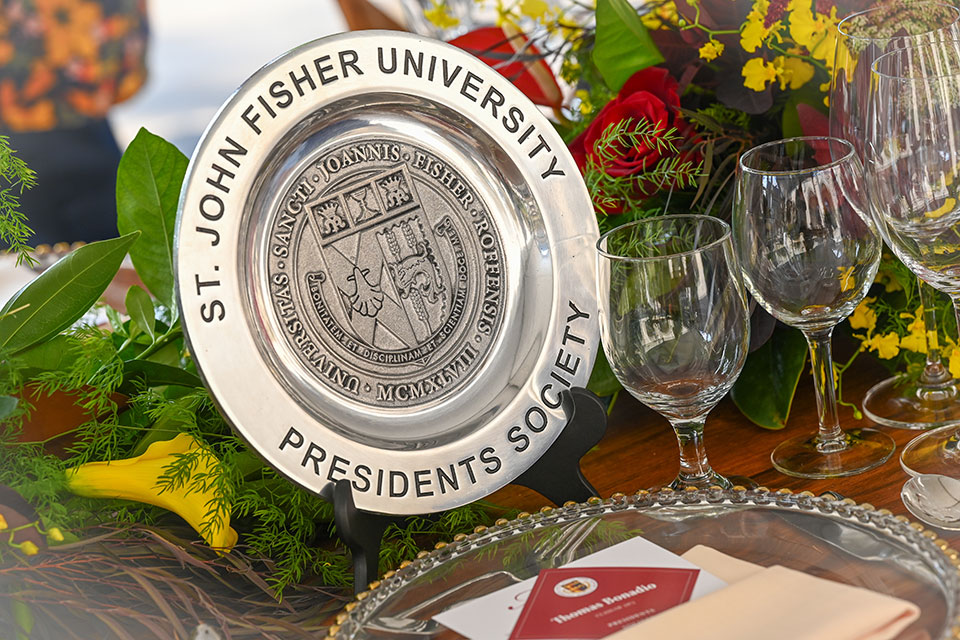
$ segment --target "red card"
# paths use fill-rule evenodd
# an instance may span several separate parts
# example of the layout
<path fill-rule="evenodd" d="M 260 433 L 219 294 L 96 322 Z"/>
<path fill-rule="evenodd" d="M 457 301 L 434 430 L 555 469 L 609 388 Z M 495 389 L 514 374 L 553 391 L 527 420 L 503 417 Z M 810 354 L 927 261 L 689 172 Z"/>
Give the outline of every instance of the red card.
<path fill-rule="evenodd" d="M 541 571 L 524 607 L 520 617 L 510 636 L 510 640 L 548 640 L 569 639 L 584 640 L 601 638 L 689 600 L 699 573 L 697 569 L 617 567 L 581 568 L 550 569 Z"/>

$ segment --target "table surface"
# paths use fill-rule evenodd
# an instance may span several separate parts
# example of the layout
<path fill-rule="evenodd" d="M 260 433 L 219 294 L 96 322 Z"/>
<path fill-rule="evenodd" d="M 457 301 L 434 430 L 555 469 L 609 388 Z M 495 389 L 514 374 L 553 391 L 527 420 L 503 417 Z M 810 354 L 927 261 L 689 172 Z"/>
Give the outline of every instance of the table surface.
<path fill-rule="evenodd" d="M 860 503 L 868 503 L 914 519 L 900 501 L 900 489 L 909 477 L 900 467 L 899 456 L 902 447 L 921 432 L 877 427 L 894 437 L 898 448 L 889 460 L 877 468 L 855 476 L 818 480 L 791 477 L 774 470 L 769 454 L 780 442 L 790 437 L 815 432 L 817 427 L 815 395 L 808 364 L 799 384 L 786 428 L 776 431 L 763 429 L 748 421 L 727 397 L 709 415 L 705 429 L 706 450 L 711 464 L 720 474 L 746 476 L 772 490 L 786 488 L 797 492 L 807 490 L 817 494 L 833 490 Z M 615 403 L 604 438 L 582 461 L 583 473 L 605 499 L 617 491 L 628 494 L 666 484 L 676 476 L 679 455 L 676 439 L 667 421 L 623 392 Z M 859 404 L 868 388 L 890 374 L 870 356 L 861 355 L 843 377 L 844 400 Z M 516 485 L 510 485 L 490 496 L 489 502 L 532 512 L 550 503 L 536 492 Z M 851 408 L 840 406 L 841 426 L 845 428 L 876 426 L 867 417 L 857 421 Z M 936 531 L 956 548 L 960 548 L 960 532 Z"/>

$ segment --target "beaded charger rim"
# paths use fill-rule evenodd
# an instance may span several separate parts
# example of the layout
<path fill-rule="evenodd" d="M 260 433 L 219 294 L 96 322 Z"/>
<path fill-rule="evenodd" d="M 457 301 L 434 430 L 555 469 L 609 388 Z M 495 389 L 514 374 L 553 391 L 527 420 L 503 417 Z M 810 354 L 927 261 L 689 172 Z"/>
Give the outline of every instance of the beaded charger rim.
<path fill-rule="evenodd" d="M 583 503 L 567 502 L 561 507 L 545 506 L 535 513 L 522 512 L 514 520 L 498 519 L 492 527 L 479 526 L 470 534 L 457 534 L 451 542 L 438 542 L 433 550 L 419 552 L 414 561 L 403 561 L 398 569 L 386 572 L 381 580 L 374 581 L 336 616 L 336 623 L 329 627 L 325 640 L 346 640 L 348 630 L 358 631 L 361 627 L 348 624 L 379 604 L 407 582 L 445 562 L 491 541 L 525 533 L 537 528 L 588 515 L 597 515 L 630 509 L 658 506 L 725 504 L 791 508 L 803 511 L 816 511 L 873 528 L 910 545 L 951 578 L 949 586 L 955 595 L 953 623 L 941 638 L 960 639 L 960 553 L 934 531 L 902 515 L 894 515 L 889 509 L 878 509 L 868 503 L 859 504 L 851 498 L 835 498 L 806 491 L 795 493 L 789 489 L 771 490 L 763 486 L 753 489 L 738 486 L 728 490 L 717 487 L 676 491 L 666 488 L 652 491 L 640 490 L 632 495 L 616 493 L 606 500 L 596 497 Z"/>

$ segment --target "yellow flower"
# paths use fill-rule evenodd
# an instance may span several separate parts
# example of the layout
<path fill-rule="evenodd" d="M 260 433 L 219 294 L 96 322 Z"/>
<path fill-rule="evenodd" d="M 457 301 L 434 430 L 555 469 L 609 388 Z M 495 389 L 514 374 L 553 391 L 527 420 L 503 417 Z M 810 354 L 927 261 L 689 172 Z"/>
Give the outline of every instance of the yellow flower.
<path fill-rule="evenodd" d="M 742 75 L 744 78 L 744 86 L 755 91 L 760 92 L 765 90 L 768 83 L 776 79 L 777 75 L 776 70 L 773 65 L 769 63 L 762 58 L 757 57 L 749 60 L 745 63 L 742 69 Z"/>
<path fill-rule="evenodd" d="M 918 353 L 926 353 L 927 349 L 927 344 L 926 337 L 923 333 L 919 334 L 912 333 L 900 338 L 900 347 L 904 349 Z"/>
<path fill-rule="evenodd" d="M 948 370 L 954 378 L 960 379 L 960 349 L 953 347 L 950 351 L 948 358 Z"/>
<path fill-rule="evenodd" d="M 960 170 L 960 163 L 956 163 L 952 169 L 942 174 L 939 180 L 937 180 L 937 188 L 944 188 L 952 186 Z"/>
<path fill-rule="evenodd" d="M 925 212 L 924 215 L 927 218 L 938 218 L 954 210 L 958 201 L 952 197 L 947 197 L 941 206 L 934 210 Z"/>
<path fill-rule="evenodd" d="M 954 253 L 960 251 L 960 247 L 955 244 L 935 244 L 933 248 L 934 254 L 939 255 L 944 255 Z"/>
<path fill-rule="evenodd" d="M 853 269 L 853 265 L 848 267 L 837 267 L 837 269 L 840 273 L 839 278 L 841 286 L 841 291 L 844 292 L 854 289 L 855 285 L 855 278 L 852 273 Z"/>
<path fill-rule="evenodd" d="M 885 335 L 877 335 L 863 342 L 870 350 L 875 350 L 881 359 L 891 359 L 897 356 L 899 352 L 899 337 L 896 333 L 892 332 Z"/>
<path fill-rule="evenodd" d="M 785 89 L 789 86 L 790 89 L 798 89 L 808 82 L 813 76 L 815 72 L 814 66 L 807 62 L 796 57 L 790 56 L 779 56 L 773 60 L 773 64 L 776 70 L 781 90 Z"/>
<path fill-rule="evenodd" d="M 843 39 L 839 38 L 837 8 L 832 6 L 829 14 L 814 12 L 812 0 L 791 0 L 788 5 L 790 29 L 790 34 L 795 43 L 806 48 L 812 58 L 822 61 L 830 73 L 832 79 L 821 85 L 820 90 L 826 94 L 834 77 L 841 69 L 845 69 L 848 78 L 852 77 L 856 64 L 856 59 L 852 56 Z M 823 103 L 829 107 L 829 96 L 825 95 Z M 840 68 L 834 69 L 835 60 L 840 60 Z M 841 49 L 838 56 L 837 47 Z"/>
<path fill-rule="evenodd" d="M 519 7 L 520 14 L 526 16 L 535 20 L 539 20 L 545 17 L 550 9 L 550 7 L 545 0 L 521 0 Z"/>
<path fill-rule="evenodd" d="M 706 61 L 711 61 L 722 55 L 724 48 L 724 44 L 714 39 L 711 39 L 699 49 L 699 57 Z"/>
<path fill-rule="evenodd" d="M 47 535 L 49 539 L 55 542 L 60 542 L 64 541 L 64 537 L 61 531 L 58 527 L 52 527 L 47 531 Z"/>
<path fill-rule="evenodd" d="M 0 531 L 2 531 L 8 528 L 8 524 L 6 520 L 2 514 L 0 514 Z"/>
<path fill-rule="evenodd" d="M 582 115 L 589 115 L 593 110 L 592 104 L 590 102 L 589 97 L 589 93 L 585 90 L 579 90 L 575 92 L 575 96 L 580 99 L 579 109 Z"/>
<path fill-rule="evenodd" d="M 902 337 L 900 343 L 901 348 L 907 349 L 914 352 L 926 354 L 930 337 L 932 336 L 934 341 L 936 340 L 935 333 L 931 332 L 931 336 L 927 335 L 923 316 L 924 312 L 924 308 L 921 304 L 916 310 L 914 314 L 904 312 L 899 315 L 902 319 L 912 318 L 913 320 L 907 327 L 908 334 Z"/>
<path fill-rule="evenodd" d="M 750 13 L 748 14 L 742 30 L 740 43 L 742 48 L 748 53 L 752 53 L 763 44 L 772 31 L 780 27 L 779 20 L 765 29 L 764 24 L 769 7 L 769 0 L 756 0 Z"/>
<path fill-rule="evenodd" d="M 893 271 L 888 268 L 886 258 L 884 258 L 881 262 L 875 281 L 875 282 L 883 285 L 886 293 L 903 290 Z"/>
<path fill-rule="evenodd" d="M 24 555 L 31 556 L 38 554 L 39 549 L 35 543 L 29 540 L 22 542 L 18 545 L 21 551 Z"/>
<path fill-rule="evenodd" d="M 875 311 L 869 307 L 870 303 L 875 302 L 876 298 L 868 297 L 863 299 L 848 320 L 852 329 L 866 329 L 869 335 L 874 329 L 877 321 L 877 315 Z"/>
<path fill-rule="evenodd" d="M 812 8 L 812 0 L 791 0 L 788 6 L 789 12 L 790 34 L 795 43 L 806 48 L 812 57 L 825 63 L 828 69 L 832 69 L 838 33 L 836 26 L 839 21 L 836 16 L 836 7 L 832 7 L 829 15 L 814 12 Z"/>
<path fill-rule="evenodd" d="M 514 12 L 515 6 L 512 2 L 510 7 L 506 6 L 504 0 L 497 0 L 496 5 L 497 18 L 496 25 L 501 27 L 507 24 L 512 24 L 516 21 L 518 17 Z M 432 0 L 435 4 L 438 0 Z M 446 0 L 440 0 L 445 4 Z"/>
<path fill-rule="evenodd" d="M 432 7 L 424 10 L 424 17 L 433 24 L 440 29 L 446 29 L 454 27 L 459 24 L 459 19 L 449 13 L 445 0 L 432 0 Z"/>
<path fill-rule="evenodd" d="M 675 3 L 671 1 L 661 4 L 652 10 L 648 11 L 641 16 L 641 21 L 648 30 L 654 30 L 664 28 L 669 28 L 669 25 L 674 25 L 678 23 L 679 17 Z"/>
<path fill-rule="evenodd" d="M 837 38 L 836 43 L 836 50 L 834 60 L 832 64 L 838 64 L 837 68 L 832 69 L 832 79 L 843 70 L 845 75 L 846 82 L 852 82 L 858 61 L 858 58 L 847 46 L 845 38 Z"/>
<path fill-rule="evenodd" d="M 211 547 L 229 549 L 237 542 L 237 532 L 229 526 L 229 511 L 215 521 L 209 512 L 218 498 L 209 479 L 218 472 L 218 461 L 214 455 L 202 449 L 199 442 L 189 434 L 181 433 L 171 440 L 153 442 L 141 456 L 120 460 L 87 463 L 67 470 L 67 488 L 75 494 L 87 497 L 132 500 L 154 505 L 177 513 L 198 532 Z M 200 488 L 194 488 L 189 480 L 177 486 L 159 486 L 159 479 L 173 462 L 186 454 L 196 454 L 195 463 L 191 470 L 191 477 L 202 475 L 208 479 Z"/>
<path fill-rule="evenodd" d="M 752 53 L 762 45 L 763 38 L 766 34 L 763 28 L 763 20 L 757 21 L 749 21 L 741 33 L 741 46 L 747 53 Z"/>
<path fill-rule="evenodd" d="M 925 310 L 923 305 L 920 305 L 913 314 L 905 312 L 900 313 L 900 319 L 906 319 L 910 318 L 914 320 L 907 327 L 909 332 L 914 333 L 923 333 L 925 330 L 925 325 L 923 315 Z"/>

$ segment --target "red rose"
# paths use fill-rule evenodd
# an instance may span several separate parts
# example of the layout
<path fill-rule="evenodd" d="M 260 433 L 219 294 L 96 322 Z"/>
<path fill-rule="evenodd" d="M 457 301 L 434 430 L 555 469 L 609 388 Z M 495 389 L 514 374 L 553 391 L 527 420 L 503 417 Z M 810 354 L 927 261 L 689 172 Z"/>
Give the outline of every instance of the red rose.
<path fill-rule="evenodd" d="M 690 138 L 693 128 L 679 116 L 679 105 L 678 84 L 664 68 L 650 67 L 634 73 L 624 85 L 617 96 L 605 105 L 586 129 L 570 143 L 569 148 L 582 173 L 589 159 L 601 166 L 607 174 L 616 177 L 631 176 L 654 167 L 664 156 L 656 146 L 650 147 L 641 143 L 632 146 L 614 149 L 614 158 L 610 160 L 601 159 L 596 151 L 596 144 L 608 127 L 631 118 L 634 124 L 644 121 L 656 124 L 658 130 L 664 133 L 674 127 L 683 138 Z M 621 213 L 618 206 L 615 210 L 605 206 L 605 213 Z"/>

